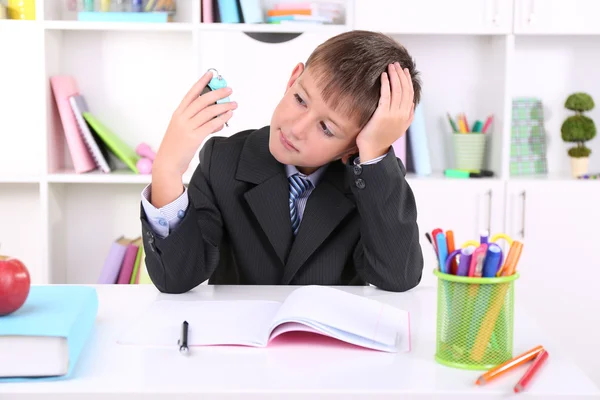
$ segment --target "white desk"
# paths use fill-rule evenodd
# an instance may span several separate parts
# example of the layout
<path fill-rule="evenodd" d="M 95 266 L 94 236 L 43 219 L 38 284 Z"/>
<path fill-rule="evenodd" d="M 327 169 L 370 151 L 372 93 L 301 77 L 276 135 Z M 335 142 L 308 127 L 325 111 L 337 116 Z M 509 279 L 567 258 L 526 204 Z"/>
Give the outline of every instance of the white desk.
<path fill-rule="evenodd" d="M 354 293 L 365 295 L 410 311 L 413 349 L 410 353 L 391 354 L 359 349 L 320 347 L 303 344 L 294 344 L 264 349 L 237 347 L 218 347 L 194 348 L 188 357 L 180 355 L 175 347 L 171 350 L 128 347 L 114 344 L 119 332 L 141 309 L 159 296 L 165 296 L 149 285 L 97 286 L 100 306 L 96 330 L 87 349 L 83 352 L 72 380 L 65 381 L 0 384 L 0 399 L 96 399 L 108 397 L 130 399 L 230 399 L 247 398 L 264 400 L 284 398 L 333 399 L 463 399 L 524 398 L 553 399 L 600 398 L 600 392 L 578 367 L 573 364 L 528 318 L 517 311 L 515 326 L 515 354 L 541 344 L 549 350 L 550 358 L 527 392 L 517 395 L 512 394 L 512 388 L 524 371 L 524 368 L 483 387 L 474 386 L 474 382 L 480 372 L 454 369 L 439 365 L 434 361 L 435 343 L 435 287 L 420 287 L 406 293 L 388 293 L 369 287 L 343 288 Z M 191 292 L 179 295 L 178 299 L 266 299 L 283 300 L 293 287 L 210 286 L 202 285 Z"/>

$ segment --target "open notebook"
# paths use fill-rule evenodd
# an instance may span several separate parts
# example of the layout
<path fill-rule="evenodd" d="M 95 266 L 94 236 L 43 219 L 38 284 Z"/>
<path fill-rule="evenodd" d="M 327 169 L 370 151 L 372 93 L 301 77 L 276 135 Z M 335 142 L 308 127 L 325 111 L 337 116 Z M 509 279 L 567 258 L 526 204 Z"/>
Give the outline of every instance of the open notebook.
<path fill-rule="evenodd" d="M 127 326 L 118 339 L 119 344 L 178 348 L 177 344 L 183 320 L 189 322 L 188 346 L 233 345 L 267 347 L 270 341 L 282 334 L 293 331 L 310 332 L 323 335 L 361 347 L 388 352 L 410 351 L 410 328 L 408 312 L 374 300 L 333 288 L 321 286 L 304 286 L 295 290 L 282 302 L 255 300 L 212 301 L 170 300 L 156 300 L 143 312 L 138 320 Z"/>

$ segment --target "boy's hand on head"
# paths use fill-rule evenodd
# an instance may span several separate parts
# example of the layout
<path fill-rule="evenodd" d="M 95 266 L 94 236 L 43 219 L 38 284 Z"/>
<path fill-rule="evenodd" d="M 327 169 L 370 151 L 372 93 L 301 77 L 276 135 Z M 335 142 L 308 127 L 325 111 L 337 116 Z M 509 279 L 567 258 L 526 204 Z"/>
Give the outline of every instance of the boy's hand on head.
<path fill-rule="evenodd" d="M 177 175 L 182 176 L 186 171 L 197 150 L 208 135 L 220 131 L 226 122 L 231 118 L 233 109 L 237 108 L 237 104 L 233 102 L 214 104 L 219 100 L 224 98 L 231 94 L 231 88 L 223 88 L 200 95 L 212 78 L 212 71 L 208 71 L 191 88 L 172 115 L 171 119 L 156 156 L 153 166 L 153 172 L 162 175 Z"/>
<path fill-rule="evenodd" d="M 402 70 L 399 63 L 388 65 L 388 72 L 382 73 L 381 82 L 381 92 L 379 104 L 371 119 L 359 134 L 356 139 L 360 160 L 364 162 L 377 158 L 387 153 L 390 146 L 404 134 L 412 122 L 414 114 L 414 94 L 411 76 L 408 69 Z"/>

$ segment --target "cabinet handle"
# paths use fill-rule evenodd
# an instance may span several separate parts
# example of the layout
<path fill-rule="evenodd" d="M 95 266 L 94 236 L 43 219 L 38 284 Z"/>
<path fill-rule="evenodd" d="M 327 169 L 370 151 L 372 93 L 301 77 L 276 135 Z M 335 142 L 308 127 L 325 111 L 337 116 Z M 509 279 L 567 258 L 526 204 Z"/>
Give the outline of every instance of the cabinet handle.
<path fill-rule="evenodd" d="M 488 234 L 491 234 L 491 227 L 492 207 L 492 191 L 491 189 L 487 191 L 488 199 L 488 213 L 487 226 L 487 230 Z"/>
<path fill-rule="evenodd" d="M 526 193 L 524 190 L 521 194 L 522 200 L 522 224 L 520 234 L 522 239 L 526 238 L 525 237 L 525 222 L 526 210 L 525 212 L 526 204 Z"/>

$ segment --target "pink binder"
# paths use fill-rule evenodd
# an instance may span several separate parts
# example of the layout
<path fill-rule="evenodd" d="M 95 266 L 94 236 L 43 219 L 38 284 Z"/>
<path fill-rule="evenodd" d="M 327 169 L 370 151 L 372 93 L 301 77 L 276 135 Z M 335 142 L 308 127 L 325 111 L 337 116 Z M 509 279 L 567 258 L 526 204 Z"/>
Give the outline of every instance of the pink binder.
<path fill-rule="evenodd" d="M 206 23 L 212 23 L 213 21 L 213 11 L 212 0 L 202 0 L 202 10 L 201 14 L 202 18 L 201 17 L 201 22 Z"/>
<path fill-rule="evenodd" d="M 83 173 L 91 171 L 97 168 L 96 164 L 88 150 L 81 135 L 80 135 L 77 123 L 68 98 L 73 95 L 80 94 L 75 79 L 71 76 L 52 76 L 50 80 L 65 136 L 74 167 L 76 173 Z"/>

